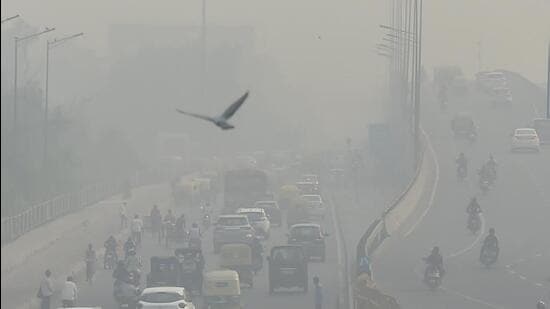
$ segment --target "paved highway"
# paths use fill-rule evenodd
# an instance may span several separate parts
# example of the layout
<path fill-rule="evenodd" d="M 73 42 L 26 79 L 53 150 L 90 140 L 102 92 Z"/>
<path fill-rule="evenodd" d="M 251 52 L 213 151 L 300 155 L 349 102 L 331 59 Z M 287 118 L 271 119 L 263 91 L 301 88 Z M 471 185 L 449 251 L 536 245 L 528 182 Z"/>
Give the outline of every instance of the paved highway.
<path fill-rule="evenodd" d="M 486 96 L 475 92 L 467 97 L 453 99 L 447 111 L 441 111 L 434 102 L 424 102 L 424 127 L 431 139 L 439 164 L 439 181 L 432 206 L 427 198 L 408 222 L 383 246 L 375 258 L 376 280 L 383 289 L 396 295 L 404 308 L 446 308 L 450 309 L 479 308 L 534 308 L 537 299 L 550 297 L 550 223 L 550 147 L 546 147 L 539 153 L 511 153 L 509 149 L 510 134 L 514 128 L 526 126 L 536 115 L 543 97 L 522 80 L 510 74 L 508 78 L 515 101 L 511 106 L 491 107 Z M 420 282 L 425 266 L 421 260 L 436 245 L 440 246 L 445 259 L 447 274 L 440 289 L 432 292 Z M 449 124 L 454 113 L 463 111 L 471 113 L 479 129 L 479 139 L 473 144 L 457 141 L 452 136 Z M 487 270 L 478 263 L 480 243 L 490 227 L 494 227 L 500 240 L 501 254 L 498 263 Z M 499 164 L 497 184 L 485 196 L 479 192 L 475 172 L 488 157 L 491 152 Z M 477 196 L 483 211 L 483 226 L 481 236 L 472 235 L 466 228 L 466 206 L 472 196 Z M 465 183 L 457 183 L 456 168 L 454 161 L 459 152 L 464 152 L 469 159 L 469 176 Z M 431 207 L 425 216 L 419 216 L 427 207 Z"/>
<path fill-rule="evenodd" d="M 242 289 L 244 308 L 304 308 L 313 307 L 313 300 L 312 289 L 306 294 L 294 292 L 282 292 L 269 295 L 267 281 L 267 263 L 264 261 L 264 269 L 254 277 L 254 285 L 252 289 L 246 288 Z M 327 239 L 327 257 L 325 263 L 310 262 L 309 272 L 310 282 L 314 275 L 319 276 L 324 288 L 325 301 L 328 308 L 336 307 L 338 288 L 338 259 L 332 219 L 329 215 L 323 224 L 330 235 Z M 94 282 L 90 285 L 85 283 L 80 283 L 80 293 L 78 305 L 89 305 L 102 306 L 102 308 L 116 308 L 116 303 L 112 296 L 112 286 L 113 282 L 110 271 L 100 269 L 96 275 Z M 168 250 L 153 239 L 149 233 L 144 238 L 143 246 L 138 252 L 142 257 L 144 264 L 143 274 L 149 273 L 149 260 L 152 255 L 168 255 L 173 254 L 173 249 Z M 218 255 L 213 254 L 211 229 L 203 234 L 203 245 L 206 262 L 206 271 L 218 269 Z M 269 240 L 263 245 L 267 253 L 273 245 L 286 244 L 286 223 L 282 227 L 273 229 Z M 179 208 L 176 212 L 176 216 L 183 211 L 186 215 L 188 224 L 193 221 L 200 222 L 200 214 L 198 209 Z M 198 301 L 200 305 L 200 296 Z"/>

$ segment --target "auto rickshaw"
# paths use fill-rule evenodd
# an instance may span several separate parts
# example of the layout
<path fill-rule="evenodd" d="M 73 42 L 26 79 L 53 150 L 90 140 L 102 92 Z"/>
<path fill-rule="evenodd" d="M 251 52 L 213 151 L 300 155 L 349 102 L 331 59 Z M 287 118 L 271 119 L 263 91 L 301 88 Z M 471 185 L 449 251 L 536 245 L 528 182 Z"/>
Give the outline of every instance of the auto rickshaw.
<path fill-rule="evenodd" d="M 208 272 L 204 275 L 203 288 L 204 305 L 206 309 L 242 309 L 240 296 L 241 296 L 239 277 L 237 272 L 233 270 L 217 270 Z"/>
<path fill-rule="evenodd" d="M 254 270 L 252 258 L 252 250 L 250 246 L 246 244 L 242 243 L 232 243 L 223 245 L 220 250 L 220 267 L 226 269 L 234 270 L 238 273 L 240 282 L 247 284 L 251 289 L 253 286 L 253 276 Z"/>
<path fill-rule="evenodd" d="M 294 185 L 285 185 L 280 188 L 279 196 L 279 200 L 278 202 L 282 209 L 287 209 L 291 204 L 293 200 L 299 197 L 300 193 L 299 189 Z"/>

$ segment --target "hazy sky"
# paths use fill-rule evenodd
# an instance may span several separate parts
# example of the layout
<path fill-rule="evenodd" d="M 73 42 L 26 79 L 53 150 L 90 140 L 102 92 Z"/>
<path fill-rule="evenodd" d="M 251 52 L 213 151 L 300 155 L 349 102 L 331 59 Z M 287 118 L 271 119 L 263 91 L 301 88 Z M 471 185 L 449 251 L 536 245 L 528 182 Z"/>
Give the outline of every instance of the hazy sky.
<path fill-rule="evenodd" d="M 386 4 L 390 1 L 374 0 L 329 1 L 325 0 L 271 1 L 234 0 L 230 1 L 207 0 L 209 22 L 219 25 L 252 25 L 257 27 L 265 45 L 288 73 L 298 81 L 312 72 L 320 70 L 328 72 L 356 77 L 369 78 L 369 69 L 376 66 L 381 60 L 371 55 L 372 46 L 379 40 L 380 31 L 375 25 L 386 20 Z M 477 69 L 477 42 L 482 41 L 483 62 L 486 68 L 506 68 L 518 71 L 538 81 L 543 81 L 545 77 L 545 51 L 550 35 L 550 0 L 463 0 L 459 1 L 443 0 L 425 0 L 425 41 L 424 52 L 426 64 L 456 63 L 464 67 L 469 74 Z M 2 0 L 2 16 L 21 13 L 31 24 L 54 26 L 58 28 L 57 35 L 83 30 L 88 34 L 85 43 L 100 49 L 105 48 L 105 31 L 108 23 L 137 23 L 195 25 L 200 23 L 201 0 L 171 0 L 155 1 L 107 0 L 85 1 L 63 0 Z M 327 77 L 326 83 L 335 81 Z M 355 88 L 352 82 L 348 88 Z"/>

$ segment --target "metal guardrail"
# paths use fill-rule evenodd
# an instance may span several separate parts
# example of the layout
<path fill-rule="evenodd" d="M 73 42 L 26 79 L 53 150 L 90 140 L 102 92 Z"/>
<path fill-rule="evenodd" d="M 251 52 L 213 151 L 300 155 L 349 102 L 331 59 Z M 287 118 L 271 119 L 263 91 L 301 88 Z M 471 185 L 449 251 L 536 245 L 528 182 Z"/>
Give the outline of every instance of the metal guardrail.
<path fill-rule="evenodd" d="M 1 222 L 1 244 L 3 245 L 12 241 L 41 225 L 75 211 L 96 203 L 108 197 L 122 192 L 124 188 L 124 181 L 120 180 L 118 181 L 102 183 L 89 186 L 77 192 L 61 195 L 55 198 L 33 206 L 21 213 L 10 217 L 3 218 Z M 136 173 L 131 181 L 130 186 L 135 187 L 153 183 L 159 180 L 159 174 L 153 171 L 142 171 Z"/>

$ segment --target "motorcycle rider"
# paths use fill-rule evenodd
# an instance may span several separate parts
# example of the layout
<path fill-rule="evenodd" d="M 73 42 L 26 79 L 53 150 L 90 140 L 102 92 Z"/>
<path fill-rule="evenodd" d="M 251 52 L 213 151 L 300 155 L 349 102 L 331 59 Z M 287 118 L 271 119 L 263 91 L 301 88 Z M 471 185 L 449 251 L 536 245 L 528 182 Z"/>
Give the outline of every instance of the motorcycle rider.
<path fill-rule="evenodd" d="M 181 214 L 178 218 L 175 224 L 176 226 L 176 230 L 180 233 L 184 231 L 186 227 L 186 222 L 185 215 L 183 214 Z"/>
<path fill-rule="evenodd" d="M 477 201 L 476 197 L 472 197 L 472 198 L 468 206 L 467 207 L 466 211 L 470 216 L 477 215 L 482 212 L 479 204 Z"/>
<path fill-rule="evenodd" d="M 112 254 L 113 258 L 114 256 L 115 261 L 118 260 L 117 251 L 118 244 L 114 236 L 112 235 L 104 242 L 105 252 L 104 258 L 106 259 L 109 254 Z"/>
<path fill-rule="evenodd" d="M 128 257 L 129 253 L 129 252 L 137 250 L 136 249 L 136 245 L 132 237 L 130 236 L 126 242 L 125 241 L 124 248 L 125 254 L 125 258 Z"/>
<path fill-rule="evenodd" d="M 141 262 L 136 253 L 135 250 L 131 250 L 133 251 L 130 251 L 128 256 L 126 259 L 125 263 L 126 269 L 129 273 L 134 275 L 134 279 L 139 282 L 141 265 Z"/>
<path fill-rule="evenodd" d="M 489 248 L 494 248 L 496 251 L 498 257 L 499 250 L 498 239 L 495 234 L 495 230 L 494 228 L 490 228 L 489 233 L 484 240 L 480 255 L 480 261 L 481 259 L 485 249 L 486 250 Z"/>
<path fill-rule="evenodd" d="M 461 170 L 463 170 L 465 176 L 467 173 L 467 165 L 468 163 L 467 158 L 466 158 L 464 153 L 462 152 L 461 152 L 456 160 L 457 167 L 457 171 L 459 174 Z"/>
<path fill-rule="evenodd" d="M 115 285 L 116 285 L 122 282 L 128 282 L 129 278 L 129 273 L 126 268 L 125 263 L 122 261 L 118 261 L 118 262 L 115 269 L 114 270 L 112 275 L 115 280 Z"/>
<path fill-rule="evenodd" d="M 202 235 L 199 227 L 197 223 L 195 222 L 193 222 L 191 227 L 189 231 L 189 240 L 190 244 L 192 243 L 197 244 L 200 246 L 201 241 L 201 237 Z"/>
<path fill-rule="evenodd" d="M 430 266 L 436 268 L 439 272 L 442 278 L 445 272 L 443 265 L 443 258 L 439 251 L 439 247 L 435 246 L 432 250 L 430 255 L 427 257 L 423 258 L 424 260 L 428 265 L 426 269 L 424 278 L 427 279 Z"/>
<path fill-rule="evenodd" d="M 537 309 L 545 309 L 547 308 L 545 303 L 543 302 L 545 301 L 540 300 L 537 304 Z"/>
<path fill-rule="evenodd" d="M 138 214 L 135 214 L 131 224 L 132 237 L 133 237 L 136 244 L 137 245 L 141 244 L 142 231 L 143 227 L 143 222 L 140 218 Z"/>
<path fill-rule="evenodd" d="M 492 154 L 489 154 L 489 158 L 487 162 L 485 163 L 486 171 L 488 178 L 492 184 L 496 179 L 497 169 L 497 165 L 498 165 Z"/>

